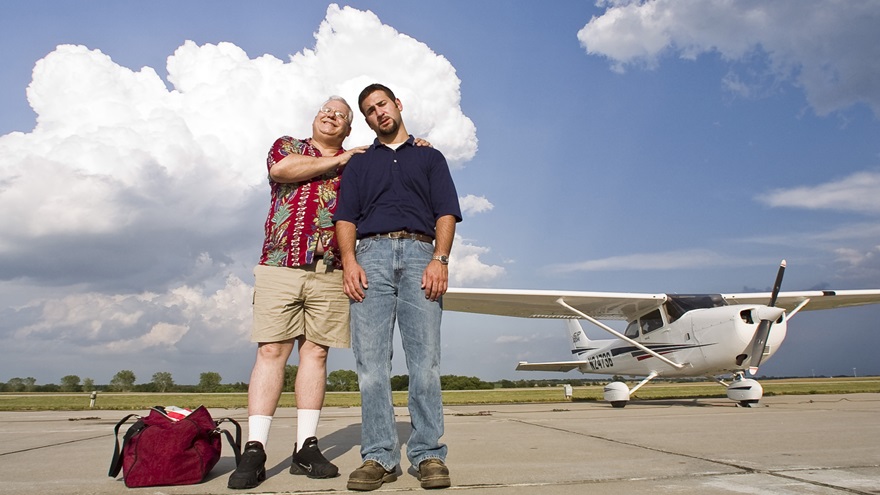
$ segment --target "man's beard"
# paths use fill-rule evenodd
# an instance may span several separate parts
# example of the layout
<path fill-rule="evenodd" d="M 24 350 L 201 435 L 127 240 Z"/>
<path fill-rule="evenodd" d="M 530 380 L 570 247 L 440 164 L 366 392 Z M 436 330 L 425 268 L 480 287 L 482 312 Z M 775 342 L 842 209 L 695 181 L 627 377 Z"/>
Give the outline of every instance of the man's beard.
<path fill-rule="evenodd" d="M 376 130 L 377 133 L 387 136 L 396 134 L 398 132 L 400 125 L 395 119 L 389 118 L 391 125 L 383 128 L 381 124 L 379 124 Z"/>

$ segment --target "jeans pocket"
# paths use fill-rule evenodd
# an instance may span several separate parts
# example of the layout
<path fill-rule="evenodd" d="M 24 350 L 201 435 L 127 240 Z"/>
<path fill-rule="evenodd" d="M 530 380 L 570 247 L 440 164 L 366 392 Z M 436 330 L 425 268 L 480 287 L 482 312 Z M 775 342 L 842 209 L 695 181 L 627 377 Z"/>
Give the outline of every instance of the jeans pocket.
<path fill-rule="evenodd" d="M 362 255 L 367 252 L 375 240 L 371 238 L 365 238 L 358 241 L 355 252 L 356 256 Z"/>
<path fill-rule="evenodd" d="M 433 255 L 434 249 L 434 245 L 431 243 L 424 242 L 420 241 L 415 241 L 415 245 L 416 244 L 418 249 L 425 253 L 429 255 Z"/>

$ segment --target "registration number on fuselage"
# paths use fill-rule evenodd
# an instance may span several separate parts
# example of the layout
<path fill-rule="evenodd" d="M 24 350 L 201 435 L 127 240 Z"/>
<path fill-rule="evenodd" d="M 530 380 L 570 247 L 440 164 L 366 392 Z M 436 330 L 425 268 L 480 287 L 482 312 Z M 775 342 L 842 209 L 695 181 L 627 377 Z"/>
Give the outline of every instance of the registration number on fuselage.
<path fill-rule="evenodd" d="M 609 368 L 613 367 L 613 363 L 612 354 L 609 352 L 604 352 L 596 354 L 587 357 L 587 361 L 589 365 L 592 370 L 597 370 Z"/>

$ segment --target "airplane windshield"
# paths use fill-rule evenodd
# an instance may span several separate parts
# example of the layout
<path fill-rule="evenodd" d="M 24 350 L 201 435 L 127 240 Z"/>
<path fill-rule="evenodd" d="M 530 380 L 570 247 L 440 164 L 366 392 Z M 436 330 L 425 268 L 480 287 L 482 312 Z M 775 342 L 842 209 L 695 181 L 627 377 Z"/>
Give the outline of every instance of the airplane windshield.
<path fill-rule="evenodd" d="M 665 304 L 670 323 L 677 320 L 687 312 L 694 309 L 703 309 L 724 306 L 727 304 L 720 294 L 697 294 L 689 295 L 667 294 L 668 298 Z"/>

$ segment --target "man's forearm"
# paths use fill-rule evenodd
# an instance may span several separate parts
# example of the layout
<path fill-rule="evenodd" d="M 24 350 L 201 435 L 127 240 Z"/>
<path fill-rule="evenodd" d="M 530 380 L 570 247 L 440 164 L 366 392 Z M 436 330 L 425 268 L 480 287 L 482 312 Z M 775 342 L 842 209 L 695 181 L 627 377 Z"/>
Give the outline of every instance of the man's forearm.
<path fill-rule="evenodd" d="M 290 154 L 271 167 L 269 174 L 273 181 L 280 183 L 294 183 L 308 180 L 319 176 L 339 167 L 344 163 L 341 155 L 326 157 L 315 157 L 297 154 Z"/>
<path fill-rule="evenodd" d="M 344 221 L 338 221 L 335 226 L 337 241 L 340 252 L 340 258 L 344 266 L 348 263 L 356 261 L 355 255 L 356 237 L 356 225 L 350 222 Z"/>
<path fill-rule="evenodd" d="M 437 219 L 435 227 L 435 242 L 434 255 L 449 255 L 451 250 L 454 238 L 456 225 L 456 220 L 454 216 L 450 215 L 446 215 Z"/>

